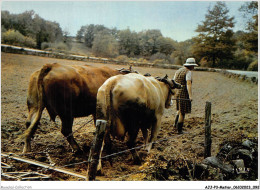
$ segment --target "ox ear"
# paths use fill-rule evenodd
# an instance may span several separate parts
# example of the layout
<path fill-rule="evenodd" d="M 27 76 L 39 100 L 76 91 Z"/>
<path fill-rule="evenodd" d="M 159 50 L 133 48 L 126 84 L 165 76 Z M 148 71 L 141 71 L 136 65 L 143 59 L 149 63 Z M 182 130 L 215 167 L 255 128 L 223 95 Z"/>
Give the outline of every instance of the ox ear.
<path fill-rule="evenodd" d="M 139 74 L 139 72 L 135 70 L 132 69 L 132 65 L 130 65 L 129 68 L 130 73 L 135 73 Z"/>
<path fill-rule="evenodd" d="M 162 78 L 158 76 L 155 77 L 155 79 L 159 80 L 157 81 L 162 81 Z"/>
<path fill-rule="evenodd" d="M 116 69 L 121 73 L 126 74 L 131 73 L 131 71 L 127 69 L 123 68 L 119 69 Z"/>
<path fill-rule="evenodd" d="M 145 76 L 151 76 L 151 74 L 150 73 L 146 73 L 146 74 L 143 75 Z"/>
<path fill-rule="evenodd" d="M 161 82 L 168 83 L 168 78 L 167 74 L 164 78 L 158 77 L 158 76 L 154 78 Z"/>

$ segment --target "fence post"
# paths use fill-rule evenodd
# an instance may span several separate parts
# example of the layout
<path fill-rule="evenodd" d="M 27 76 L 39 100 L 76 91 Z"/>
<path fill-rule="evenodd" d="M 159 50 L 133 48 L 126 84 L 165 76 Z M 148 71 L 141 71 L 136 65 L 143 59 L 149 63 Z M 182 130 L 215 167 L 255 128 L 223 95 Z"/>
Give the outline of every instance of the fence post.
<path fill-rule="evenodd" d="M 206 102 L 205 111 L 205 138 L 204 149 L 205 147 L 204 152 L 204 158 L 212 156 L 211 155 L 211 142 L 212 144 L 211 135 L 211 102 Z"/>
<path fill-rule="evenodd" d="M 95 136 L 90 152 L 88 162 L 89 160 L 88 170 L 87 179 L 91 181 L 91 180 L 95 180 L 97 171 L 98 161 L 99 163 L 101 149 L 104 139 L 105 132 L 107 121 L 103 120 L 96 120 L 96 132 Z"/>

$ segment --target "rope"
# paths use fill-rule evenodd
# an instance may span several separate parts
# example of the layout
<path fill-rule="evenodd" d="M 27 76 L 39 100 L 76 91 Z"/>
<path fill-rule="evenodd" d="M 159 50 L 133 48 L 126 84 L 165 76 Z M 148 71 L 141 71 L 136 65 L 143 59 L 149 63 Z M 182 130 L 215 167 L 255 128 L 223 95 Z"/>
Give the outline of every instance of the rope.
<path fill-rule="evenodd" d="M 14 153 L 17 155 L 21 155 L 19 156 L 24 155 L 41 154 L 48 154 L 48 147 L 47 150 L 41 152 L 37 152 L 23 153 Z M 73 132 L 72 132 L 66 137 L 63 136 L 64 139 L 67 140 L 67 138 L 71 136 L 81 129 L 83 127 L 88 124 L 92 121 L 94 120 L 93 119 L 89 120 L 86 124 L 83 125 Z"/>
<path fill-rule="evenodd" d="M 174 137 L 171 137 L 163 139 L 148 143 L 145 146 L 145 144 L 135 147 L 128 149 L 118 152 L 114 153 L 101 157 L 100 158 L 100 159 L 104 159 L 109 157 L 118 155 L 135 149 L 140 149 L 153 143 L 155 144 L 160 142 L 169 140 L 175 138 L 176 138 L 176 136 L 172 136 Z M 15 155 L 24 155 L 37 154 L 41 154 L 45 153 L 47 157 L 48 152 L 44 151 L 42 152 L 23 153 L 17 154 L 15 153 Z M 87 163 L 89 163 L 92 161 L 84 161 L 80 162 L 71 164 L 63 165 L 65 166 L 59 166 L 62 167 L 66 167 L 76 165 Z M 9 153 L 10 156 L 14 154 L 14 153 Z"/>
<path fill-rule="evenodd" d="M 190 101 L 190 99 L 177 98 L 175 98 L 171 100 L 177 100 Z"/>
<path fill-rule="evenodd" d="M 83 125 L 73 132 L 71 132 L 68 136 L 64 137 L 66 139 L 71 136 L 75 133 L 80 129 L 91 122 L 92 121 L 94 120 L 93 119 L 89 120 L 86 124 Z"/>
<path fill-rule="evenodd" d="M 114 156 L 130 151 L 136 149 L 140 149 L 149 145 L 153 143 L 156 144 L 160 143 L 164 141 L 168 141 L 177 137 L 179 136 L 177 135 L 178 136 L 174 136 L 167 138 L 156 140 L 156 141 L 145 144 L 139 146 L 124 150 L 114 153 L 101 157 L 98 159 L 103 159 Z M 47 150 L 42 152 L 26 153 L 17 154 L 13 153 L 9 153 L 7 157 L 10 158 L 11 158 L 12 155 L 21 155 L 38 154 L 46 154 L 47 157 L 51 157 L 50 156 Z M 59 168 L 63 168 L 76 165 L 89 163 L 93 161 L 95 160 L 93 160 L 91 161 L 84 161 L 76 163 L 69 164 L 61 166 L 59 166 Z M 137 171 L 133 173 L 129 174 L 123 176 L 118 178 L 119 179 L 132 175 L 138 173 L 140 173 L 151 170 L 152 169 L 156 167 L 149 167 L 151 168 L 140 170 L 142 171 Z M 57 167 L 53 166 L 57 164 L 53 163 L 52 163 L 48 166 L 50 167 L 45 167 L 45 169 L 50 170 L 50 169 L 54 169 Z M 83 125 L 75 131 L 70 134 L 67 138 L 72 135 L 84 126 L 86 125 Z M 90 123 L 93 119 L 92 119 L 86 123 L 86 124 Z M 52 162 L 51 160 L 48 161 Z"/>
<path fill-rule="evenodd" d="M 150 144 L 155 143 L 153 144 L 159 143 L 164 141 L 168 141 L 177 137 L 179 135 L 175 136 L 158 140 L 153 142 L 148 143 L 144 145 L 142 145 L 132 148 L 121 151 L 104 156 L 99 159 L 104 159 L 109 157 L 118 155 L 126 152 L 132 150 L 136 149 L 140 149 L 141 148 L 149 145 Z M 55 170 L 57 168 L 64 168 L 70 166 L 72 166 L 82 164 L 89 163 L 92 161 L 84 161 L 80 162 L 71 164 L 63 165 L 65 166 L 60 166 L 56 167 L 54 165 L 56 164 L 52 164 L 47 167 L 44 168 L 47 170 Z M 144 170 L 134 172 L 120 177 L 117 179 L 121 179 L 128 176 L 138 173 L 142 173 L 146 171 L 152 170 L 152 169 L 156 168 L 155 165 L 154 167 L 150 167 L 147 169 L 142 169 Z M 21 154 L 19 155 L 32 154 L 38 154 L 45 153 L 48 158 L 48 152 L 44 151 L 46 152 L 30 153 Z M 12 158 L 12 155 L 16 155 L 18 154 L 10 153 L 6 156 L 9 158 Z M 89 120 L 88 124 L 90 122 Z"/>
<path fill-rule="evenodd" d="M 109 157 L 114 156 L 127 152 L 131 150 L 137 149 L 141 149 L 141 148 L 149 145 L 150 144 L 155 143 L 155 144 L 163 141 L 167 141 L 171 139 L 175 138 L 178 136 L 174 136 L 172 137 L 171 137 L 159 140 L 152 142 L 149 143 L 145 145 L 141 145 L 133 148 L 128 149 L 114 153 L 98 158 L 100 159 L 104 159 Z M 90 163 L 91 161 L 83 161 L 81 162 L 75 163 L 62 166 L 59 167 L 66 167 L 74 165 L 82 164 L 86 163 Z M 91 160 L 93 161 L 95 160 Z"/>

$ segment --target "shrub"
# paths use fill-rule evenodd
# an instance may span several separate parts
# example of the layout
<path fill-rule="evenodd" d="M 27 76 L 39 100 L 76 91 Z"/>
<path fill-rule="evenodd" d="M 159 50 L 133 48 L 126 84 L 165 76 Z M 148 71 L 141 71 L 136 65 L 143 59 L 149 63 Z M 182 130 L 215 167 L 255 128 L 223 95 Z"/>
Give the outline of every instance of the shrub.
<path fill-rule="evenodd" d="M 44 50 L 51 48 L 52 45 L 50 44 L 52 43 L 44 42 L 42 43 L 41 44 L 41 49 Z"/>
<path fill-rule="evenodd" d="M 13 30 L 9 30 L 5 32 L 4 31 L 2 38 L 2 43 L 6 43 L 6 44 L 22 46 L 29 47 L 33 48 L 36 47 L 36 42 L 33 38 L 22 35 L 19 31 Z"/>
<path fill-rule="evenodd" d="M 157 59 L 152 62 L 155 64 L 169 64 L 169 61 L 164 59 Z"/>
<path fill-rule="evenodd" d="M 171 59 L 173 59 L 172 63 L 173 61 L 174 65 L 183 65 L 184 63 L 184 59 L 182 57 L 178 56 L 174 58 Z"/>
<path fill-rule="evenodd" d="M 154 54 L 150 57 L 150 61 L 153 62 L 156 60 L 160 60 L 167 59 L 167 56 L 165 54 L 161 53 L 157 52 L 159 53 Z"/>
<path fill-rule="evenodd" d="M 119 62 L 128 62 L 129 60 L 129 58 L 125 55 L 121 55 L 116 58 Z"/>
<path fill-rule="evenodd" d="M 68 46 L 64 43 L 62 42 L 58 42 L 60 43 L 55 43 L 54 46 L 54 48 L 58 50 L 67 51 L 68 50 Z"/>
<path fill-rule="evenodd" d="M 130 60 L 132 62 L 137 62 L 139 60 L 137 58 L 133 57 L 131 57 Z"/>
<path fill-rule="evenodd" d="M 147 60 L 143 58 L 139 58 L 138 61 L 139 62 L 147 63 L 148 61 Z"/>
<path fill-rule="evenodd" d="M 256 60 L 251 63 L 250 64 L 247 69 L 249 71 L 258 71 L 258 61 Z"/>
<path fill-rule="evenodd" d="M 202 67 L 210 67 L 211 66 L 209 62 L 208 62 L 206 57 L 205 57 L 201 58 L 201 60 L 199 61 L 199 65 Z"/>
<path fill-rule="evenodd" d="M 5 25 L 1 25 L 1 33 L 2 37 L 4 32 L 5 33 L 7 31 L 5 27 L 3 26 Z"/>
<path fill-rule="evenodd" d="M 26 36 L 24 39 L 24 46 L 28 47 L 35 48 L 37 44 L 36 43 L 36 42 L 33 38 L 29 37 Z"/>
<path fill-rule="evenodd" d="M 12 45 L 22 45 L 24 40 L 24 36 L 18 31 L 14 30 L 8 30 L 7 32 L 3 33 L 2 39 L 2 43 L 4 43 Z"/>
<path fill-rule="evenodd" d="M 69 48 L 67 44 L 63 42 L 51 43 L 47 42 L 43 42 L 41 45 L 41 49 L 43 50 L 54 51 L 60 52 L 64 52 L 69 50 Z"/>
<path fill-rule="evenodd" d="M 96 56 L 112 58 L 116 57 L 119 55 L 118 44 L 117 40 L 110 34 L 104 34 L 101 32 L 97 34 L 94 39 L 92 49 L 92 53 Z"/>

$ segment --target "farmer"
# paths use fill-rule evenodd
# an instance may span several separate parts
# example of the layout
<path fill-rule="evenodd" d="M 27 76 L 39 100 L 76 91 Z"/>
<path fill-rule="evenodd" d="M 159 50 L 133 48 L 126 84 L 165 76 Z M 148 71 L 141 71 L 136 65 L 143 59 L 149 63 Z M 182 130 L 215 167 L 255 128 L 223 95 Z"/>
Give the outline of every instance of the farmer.
<path fill-rule="evenodd" d="M 184 86 L 182 88 L 177 90 L 176 97 L 176 103 L 177 111 L 175 119 L 174 127 L 177 127 L 178 133 L 180 134 L 184 133 L 182 131 L 185 115 L 187 113 L 191 113 L 192 92 L 192 76 L 191 71 L 195 68 L 193 67 L 198 66 L 196 63 L 194 58 L 188 58 L 183 66 L 185 66 L 176 71 L 174 78 L 175 81 L 179 83 Z"/>

